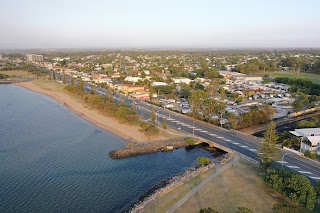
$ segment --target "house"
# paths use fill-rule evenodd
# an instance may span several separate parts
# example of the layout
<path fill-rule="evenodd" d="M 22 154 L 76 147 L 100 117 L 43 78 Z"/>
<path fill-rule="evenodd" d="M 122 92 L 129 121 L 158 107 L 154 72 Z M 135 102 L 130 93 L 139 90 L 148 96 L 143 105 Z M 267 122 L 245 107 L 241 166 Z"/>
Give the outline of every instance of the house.
<path fill-rule="evenodd" d="M 167 86 L 167 83 L 163 82 L 152 82 L 151 85 L 155 87 L 160 86 Z"/>
<path fill-rule="evenodd" d="M 301 152 L 309 151 L 312 152 L 317 152 L 318 155 L 320 155 L 320 128 L 305 128 L 303 129 L 296 129 L 293 131 L 288 131 L 292 134 L 298 137 L 300 137 L 301 141 L 301 148 L 300 146 Z"/>

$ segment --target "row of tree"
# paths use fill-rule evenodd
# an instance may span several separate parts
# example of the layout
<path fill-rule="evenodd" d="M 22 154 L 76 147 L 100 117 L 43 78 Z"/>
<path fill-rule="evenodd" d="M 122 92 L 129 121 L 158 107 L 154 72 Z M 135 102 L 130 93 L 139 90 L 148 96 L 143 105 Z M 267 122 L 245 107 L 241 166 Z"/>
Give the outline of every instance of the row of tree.
<path fill-rule="evenodd" d="M 83 100 L 106 115 L 116 118 L 120 123 L 126 123 L 130 125 L 140 125 L 139 131 L 143 133 L 150 140 L 151 137 L 155 137 L 159 134 L 159 130 L 152 124 L 144 122 L 140 122 L 140 117 L 136 113 L 136 105 L 133 103 L 131 108 L 127 105 L 124 104 L 124 100 L 122 99 L 119 100 L 119 105 L 115 104 L 113 95 L 111 91 L 107 92 L 105 96 L 95 94 L 94 90 L 90 93 L 84 92 L 84 85 L 81 79 L 79 79 L 79 86 L 72 85 L 67 85 L 64 89 L 74 94 L 80 95 L 83 99 Z"/>

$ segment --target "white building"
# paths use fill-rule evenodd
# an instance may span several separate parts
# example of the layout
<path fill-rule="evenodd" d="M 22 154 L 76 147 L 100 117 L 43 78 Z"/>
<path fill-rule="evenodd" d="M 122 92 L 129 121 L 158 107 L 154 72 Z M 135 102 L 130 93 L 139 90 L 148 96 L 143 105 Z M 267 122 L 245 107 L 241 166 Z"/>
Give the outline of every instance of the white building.
<path fill-rule="evenodd" d="M 233 75 L 232 78 L 232 80 L 237 81 L 253 81 L 260 82 L 262 81 L 262 77 L 258 75 Z"/>
<path fill-rule="evenodd" d="M 26 56 L 26 60 L 29 62 L 39 62 L 43 61 L 43 56 L 41 55 L 31 54 L 27 54 Z"/>
<path fill-rule="evenodd" d="M 135 83 L 139 81 L 139 80 L 143 80 L 141 79 L 143 78 L 137 77 L 128 76 L 123 80 Z"/>
<path fill-rule="evenodd" d="M 167 83 L 163 82 L 152 82 L 151 85 L 156 87 L 159 86 L 167 86 Z"/>
<path fill-rule="evenodd" d="M 180 77 L 177 78 L 172 78 L 172 81 L 176 84 L 182 84 L 180 83 L 190 84 L 191 81 L 194 81 L 188 78 L 184 78 L 182 77 L 178 78 Z"/>
<path fill-rule="evenodd" d="M 318 155 L 320 155 L 320 128 L 307 128 L 303 129 L 295 129 L 294 131 L 290 131 L 290 133 L 296 136 L 301 138 L 301 152 L 309 151 L 312 152 L 317 152 Z"/>

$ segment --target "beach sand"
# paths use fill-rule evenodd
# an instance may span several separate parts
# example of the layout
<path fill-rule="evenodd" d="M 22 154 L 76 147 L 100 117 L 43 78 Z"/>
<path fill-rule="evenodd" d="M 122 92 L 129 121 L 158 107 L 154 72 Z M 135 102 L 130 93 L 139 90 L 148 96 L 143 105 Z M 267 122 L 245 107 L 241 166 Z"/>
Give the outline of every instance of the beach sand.
<path fill-rule="evenodd" d="M 149 142 L 147 137 L 143 133 L 139 132 L 139 126 L 133 126 L 126 124 L 122 124 L 118 122 L 115 118 L 105 116 L 97 110 L 93 109 L 85 102 L 79 97 L 78 98 L 73 95 L 69 94 L 63 90 L 63 86 L 49 81 L 41 80 L 36 81 L 16 83 L 16 85 L 20 86 L 34 92 L 40 93 L 48 96 L 54 99 L 66 107 L 70 110 L 98 127 L 114 134 L 120 137 L 130 143 L 140 143 Z M 173 138 L 178 136 L 163 132 L 162 132 L 156 137 L 152 138 L 152 140 L 159 140 Z"/>

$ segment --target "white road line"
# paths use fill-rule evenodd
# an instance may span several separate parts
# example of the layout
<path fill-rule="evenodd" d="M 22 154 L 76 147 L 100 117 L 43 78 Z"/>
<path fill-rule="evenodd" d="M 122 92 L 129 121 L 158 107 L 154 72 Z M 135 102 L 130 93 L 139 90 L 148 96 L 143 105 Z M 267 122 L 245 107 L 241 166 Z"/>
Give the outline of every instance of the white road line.
<path fill-rule="evenodd" d="M 215 134 L 208 134 L 211 136 L 218 136 Z"/>
<path fill-rule="evenodd" d="M 196 130 L 201 131 L 202 129 L 197 128 L 193 129 Z"/>
<path fill-rule="evenodd" d="M 232 144 L 238 145 L 240 143 L 235 142 Z"/>
<path fill-rule="evenodd" d="M 225 140 L 225 141 L 230 142 L 232 140 L 226 139 Z"/>
<path fill-rule="evenodd" d="M 295 166 L 288 166 L 286 167 L 293 168 L 299 168 L 301 167 Z"/>
<path fill-rule="evenodd" d="M 167 120 L 172 121 L 175 119 L 169 118 L 167 118 Z"/>
<path fill-rule="evenodd" d="M 217 138 L 222 139 L 225 137 L 217 136 Z"/>
<path fill-rule="evenodd" d="M 311 172 L 305 171 L 298 171 L 299 173 L 306 174 L 313 174 Z"/>
<path fill-rule="evenodd" d="M 193 129 L 195 127 L 189 126 L 188 127 L 188 128 Z"/>
<path fill-rule="evenodd" d="M 285 161 L 275 161 L 282 164 L 283 163 L 289 163 Z"/>
<path fill-rule="evenodd" d="M 320 180 L 320 177 L 308 176 L 311 178 L 316 180 Z"/>
<path fill-rule="evenodd" d="M 258 150 L 254 149 L 249 149 L 249 151 L 256 152 Z"/>
<path fill-rule="evenodd" d="M 172 122 L 176 123 L 180 123 L 180 121 L 174 121 L 176 120 L 172 121 Z"/>
<path fill-rule="evenodd" d="M 199 132 L 207 133 L 208 131 L 203 130 Z"/>
<path fill-rule="evenodd" d="M 239 146 L 243 148 L 247 148 L 249 146 Z"/>

